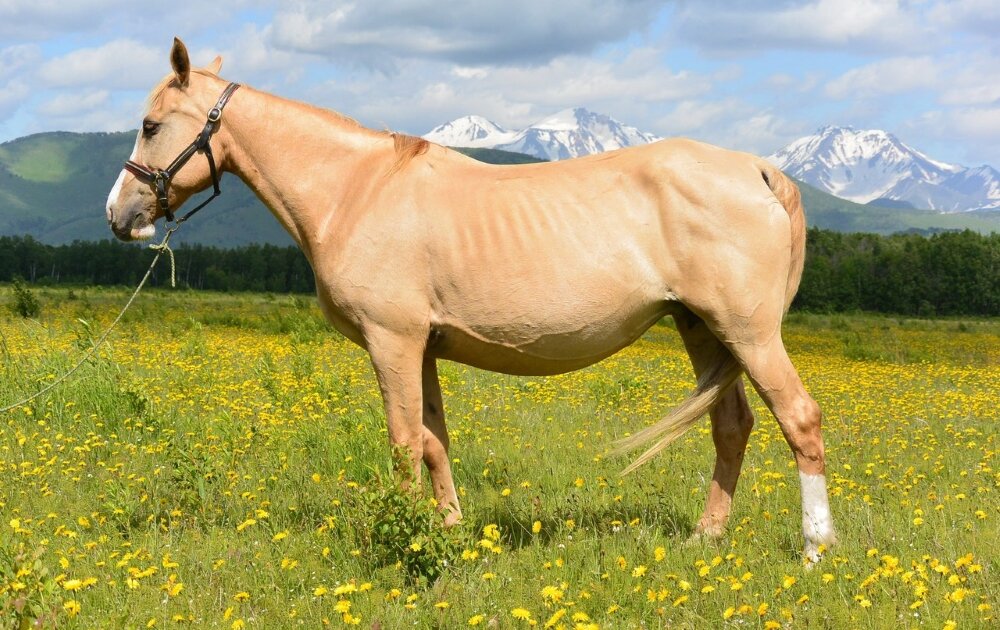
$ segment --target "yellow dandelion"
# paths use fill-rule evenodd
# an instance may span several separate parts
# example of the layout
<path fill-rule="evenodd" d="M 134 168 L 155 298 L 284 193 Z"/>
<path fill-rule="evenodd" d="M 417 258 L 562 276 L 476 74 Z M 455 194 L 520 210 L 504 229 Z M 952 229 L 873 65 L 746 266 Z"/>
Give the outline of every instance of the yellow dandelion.
<path fill-rule="evenodd" d="M 531 613 L 526 609 L 518 607 L 511 610 L 511 615 L 516 619 L 527 621 L 531 619 Z"/>
<path fill-rule="evenodd" d="M 564 608 L 560 608 L 550 616 L 548 620 L 545 623 L 543 627 L 547 629 L 556 627 L 560 620 L 567 614 L 567 610 Z"/>

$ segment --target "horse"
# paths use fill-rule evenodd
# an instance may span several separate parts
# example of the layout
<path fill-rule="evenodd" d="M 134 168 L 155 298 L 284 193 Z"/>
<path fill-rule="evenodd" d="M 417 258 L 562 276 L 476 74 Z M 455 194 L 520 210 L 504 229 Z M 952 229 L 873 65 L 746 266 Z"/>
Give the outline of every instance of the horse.
<path fill-rule="evenodd" d="M 152 238 L 156 222 L 213 184 L 218 195 L 218 172 L 234 173 L 257 195 L 298 244 L 313 269 L 320 308 L 334 328 L 368 352 L 382 394 L 391 449 L 406 455 L 395 465 L 409 485 L 419 486 L 423 461 L 446 526 L 462 517 L 448 458 L 449 442 L 436 362 L 441 359 L 514 375 L 553 375 L 589 366 L 633 343 L 655 322 L 672 315 L 696 375 L 695 389 L 671 414 L 618 443 L 618 452 L 647 447 L 625 472 L 635 471 L 708 412 L 717 457 L 705 507 L 692 537 L 722 536 L 754 420 L 743 384 L 744 373 L 777 420 L 796 461 L 801 483 L 804 562 L 816 562 L 835 539 L 827 492 L 820 408 L 805 388 L 782 343 L 781 325 L 800 282 L 804 262 L 805 222 L 798 187 L 777 168 L 760 158 L 683 138 L 552 163 L 494 166 L 419 138 L 366 128 L 344 115 L 222 80 L 220 56 L 205 68 L 193 68 L 185 45 L 175 38 L 170 54 L 171 72 L 154 88 L 131 156 L 109 195 L 105 212 L 113 233 L 123 241 Z"/>

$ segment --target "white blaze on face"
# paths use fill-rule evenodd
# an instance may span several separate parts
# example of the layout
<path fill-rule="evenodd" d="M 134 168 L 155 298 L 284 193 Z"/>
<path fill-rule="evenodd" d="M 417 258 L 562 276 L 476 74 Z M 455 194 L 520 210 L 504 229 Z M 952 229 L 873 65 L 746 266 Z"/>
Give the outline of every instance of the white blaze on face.
<path fill-rule="evenodd" d="M 109 222 L 113 221 L 112 210 L 112 206 L 117 200 L 127 172 L 123 168 L 109 194 L 106 205 L 106 217 Z M 138 148 L 141 135 L 141 129 L 137 134 L 132 153 L 128 160 L 136 160 L 138 156 Z"/>
<path fill-rule="evenodd" d="M 825 475 L 800 473 L 802 504 L 802 511 L 803 533 L 806 540 L 806 555 L 818 554 L 818 546 L 834 544 L 835 536 L 829 504 Z"/>

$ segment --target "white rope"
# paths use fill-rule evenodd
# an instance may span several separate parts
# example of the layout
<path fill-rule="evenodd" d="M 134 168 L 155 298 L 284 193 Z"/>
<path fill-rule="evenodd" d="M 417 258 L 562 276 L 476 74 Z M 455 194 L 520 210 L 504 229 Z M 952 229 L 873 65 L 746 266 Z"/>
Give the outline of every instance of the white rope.
<path fill-rule="evenodd" d="M 93 345 L 71 369 L 32 395 L 7 406 L 0 408 L 0 413 L 5 413 L 21 406 L 48 392 L 67 379 L 73 374 L 89 359 L 93 356 L 122 318 L 150 277 L 158 260 L 164 251 L 168 252 L 171 262 L 171 287 L 175 286 L 174 275 L 175 277 L 174 255 L 168 244 L 171 235 L 178 229 L 179 225 L 168 229 L 161 243 L 148 246 L 157 252 L 144 276 L 131 296 L 109 327 Z"/>

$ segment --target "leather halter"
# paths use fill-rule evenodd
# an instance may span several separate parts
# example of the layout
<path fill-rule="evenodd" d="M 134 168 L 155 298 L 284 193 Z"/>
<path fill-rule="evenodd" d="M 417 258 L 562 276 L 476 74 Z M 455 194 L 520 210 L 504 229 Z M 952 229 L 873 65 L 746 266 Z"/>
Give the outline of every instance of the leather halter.
<path fill-rule="evenodd" d="M 196 152 L 204 152 L 210 168 L 214 191 L 210 197 L 182 217 L 177 223 L 181 223 L 221 194 L 218 173 L 210 143 L 211 138 L 219 126 L 223 110 L 233 93 L 241 86 L 237 83 L 230 83 L 223 92 L 214 107 L 209 111 L 206 124 L 195 140 L 178 155 L 166 169 L 155 169 L 131 160 L 125 161 L 124 168 L 138 179 L 150 185 L 157 196 L 158 205 L 168 221 L 174 221 L 174 214 L 169 205 L 167 190 L 171 180 Z"/>

